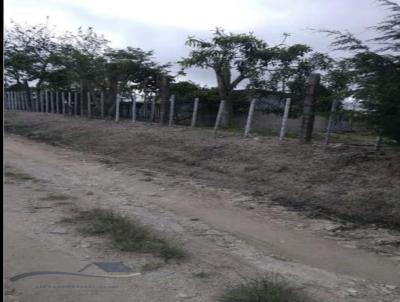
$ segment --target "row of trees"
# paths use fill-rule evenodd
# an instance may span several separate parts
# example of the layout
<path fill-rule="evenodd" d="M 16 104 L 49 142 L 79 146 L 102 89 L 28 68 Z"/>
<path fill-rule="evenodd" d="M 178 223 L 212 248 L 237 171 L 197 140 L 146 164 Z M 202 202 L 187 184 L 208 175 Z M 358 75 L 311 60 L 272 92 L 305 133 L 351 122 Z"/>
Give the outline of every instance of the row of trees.
<path fill-rule="evenodd" d="M 116 93 L 123 94 L 134 90 L 148 94 L 153 94 L 160 90 L 161 77 L 170 77 L 167 69 L 168 65 L 162 65 L 155 62 L 152 58 L 153 52 L 131 47 L 124 49 L 114 49 L 109 46 L 109 41 L 102 36 L 95 33 L 91 27 L 86 30 L 79 28 L 76 33 L 68 32 L 60 36 L 55 35 L 47 23 L 30 26 L 24 26 L 14 23 L 12 27 L 6 31 L 4 55 L 5 63 L 5 75 L 6 85 L 14 84 L 18 89 L 26 89 L 28 93 L 33 85 L 37 90 L 50 89 L 80 89 L 84 97 L 87 91 L 100 90 L 105 93 L 105 109 L 110 115 L 115 108 Z"/>
<path fill-rule="evenodd" d="M 330 102 L 352 96 L 361 100 L 365 117 L 378 133 L 391 137 L 400 142 L 400 61 L 399 57 L 400 39 L 400 4 L 387 0 L 378 0 L 393 13 L 380 24 L 373 28 L 378 36 L 371 41 L 363 42 L 350 33 L 327 30 L 321 31 L 333 37 L 332 47 L 337 50 L 346 51 L 347 57 L 334 59 L 326 54 L 317 52 L 305 44 L 287 45 L 288 34 L 284 34 L 283 41 L 278 45 L 271 45 L 251 34 L 241 34 L 227 33 L 221 29 L 217 28 L 210 39 L 205 40 L 190 36 L 186 42 L 191 49 L 190 54 L 178 62 L 183 69 L 179 74 L 183 74 L 186 68 L 195 67 L 212 69 L 216 75 L 217 87 L 212 89 L 203 88 L 189 82 L 174 82 L 176 77 L 169 72 L 169 64 L 160 64 L 154 61 L 152 51 L 145 51 L 139 48 L 113 49 L 104 37 L 95 33 L 92 28 L 85 30 L 80 29 L 75 33 L 68 32 L 62 35 L 55 35 L 47 23 L 33 26 L 24 26 L 14 23 L 11 28 L 6 30 L 5 47 L 5 77 L 8 82 L 28 90 L 33 84 L 38 89 L 68 89 L 74 86 L 84 91 L 98 89 L 106 94 L 105 108 L 111 113 L 115 108 L 115 96 L 119 93 L 141 92 L 147 94 L 160 94 L 164 83 L 170 82 L 170 92 L 213 99 L 217 96 L 227 102 L 222 117 L 222 125 L 229 126 L 232 115 L 233 92 L 240 86 L 246 86 L 250 95 L 260 89 L 278 92 L 291 97 L 294 105 L 300 107 L 305 93 L 307 79 L 311 73 L 318 72 L 322 74 L 322 83 L 320 91 L 320 110 L 329 110 Z M 370 47 L 371 42 L 376 44 L 375 48 Z"/>

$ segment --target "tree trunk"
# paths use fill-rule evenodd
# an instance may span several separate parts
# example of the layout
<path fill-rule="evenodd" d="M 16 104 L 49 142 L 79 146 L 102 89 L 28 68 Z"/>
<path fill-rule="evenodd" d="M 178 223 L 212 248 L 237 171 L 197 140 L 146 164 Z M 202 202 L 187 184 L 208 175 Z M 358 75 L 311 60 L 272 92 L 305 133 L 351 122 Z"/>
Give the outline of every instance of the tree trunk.
<path fill-rule="evenodd" d="M 104 104 L 104 110 L 108 116 L 113 116 L 115 111 L 117 94 L 118 92 L 117 82 L 112 82 L 110 86 L 110 90 L 108 92 L 105 97 Z"/>
<path fill-rule="evenodd" d="M 166 123 L 167 117 L 167 106 L 169 94 L 168 87 L 168 81 L 166 77 L 164 75 L 161 80 L 160 95 L 160 124 L 163 125 Z"/>
<path fill-rule="evenodd" d="M 320 81 L 320 74 L 311 74 L 307 82 L 306 95 L 304 103 L 303 114 L 300 135 L 300 143 L 311 143 L 314 123 L 315 115 L 315 103 L 317 95 L 317 92 Z"/>
<path fill-rule="evenodd" d="M 216 71 L 217 81 L 218 85 L 220 100 L 224 100 L 224 106 L 221 117 L 221 127 L 225 128 L 230 127 L 232 123 L 233 111 L 233 106 L 231 96 L 231 76 L 229 67 L 226 67 Z"/>

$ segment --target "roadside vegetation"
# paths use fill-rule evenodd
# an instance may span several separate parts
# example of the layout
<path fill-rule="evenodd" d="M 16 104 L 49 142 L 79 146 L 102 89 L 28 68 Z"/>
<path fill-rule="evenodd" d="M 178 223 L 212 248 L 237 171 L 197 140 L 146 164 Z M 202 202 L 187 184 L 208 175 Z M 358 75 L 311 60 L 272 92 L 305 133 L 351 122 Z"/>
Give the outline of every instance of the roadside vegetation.
<path fill-rule="evenodd" d="M 153 230 L 134 219 L 126 217 L 109 210 L 97 208 L 86 211 L 80 211 L 76 217 L 69 219 L 65 219 L 64 222 L 77 223 L 79 232 L 85 235 L 92 235 L 105 237 L 109 239 L 113 247 L 122 251 L 129 252 L 150 253 L 167 261 L 172 260 L 182 260 L 188 256 L 184 249 L 174 242 L 160 236 Z"/>
<path fill-rule="evenodd" d="M 221 136 L 216 141 L 208 130 L 191 130 L 186 127 L 163 128 L 159 127 L 150 128 L 140 122 L 135 125 L 94 120 L 89 124 L 83 119 L 62 119 L 53 116 L 43 117 L 39 120 L 35 114 L 23 114 L 7 112 L 5 116 L 5 131 L 28 137 L 39 141 L 48 142 L 81 151 L 96 154 L 102 158 L 128 166 L 145 167 L 163 171 L 184 177 L 190 177 L 205 182 L 211 186 L 218 186 L 242 191 L 252 195 L 251 206 L 254 210 L 276 203 L 314 217 L 324 217 L 332 219 L 339 219 L 356 224 L 373 224 L 384 227 L 400 229 L 400 153 L 397 147 L 386 147 L 380 152 L 375 152 L 372 147 L 341 144 L 325 150 L 317 145 L 298 145 L 297 140 L 287 139 L 284 144 L 270 137 L 242 140 L 234 133 L 220 131 Z"/>
<path fill-rule="evenodd" d="M 77 198 L 75 197 L 61 193 L 49 193 L 47 196 L 40 198 L 41 200 L 46 201 L 61 201 L 75 199 Z"/>
<path fill-rule="evenodd" d="M 4 175 L 6 183 L 7 182 L 11 181 L 9 180 L 16 181 L 29 181 L 38 182 L 38 180 L 30 175 L 23 172 L 15 171 L 11 171 L 9 167 L 6 166 L 5 169 Z"/>
<path fill-rule="evenodd" d="M 272 278 L 265 277 L 253 280 L 227 288 L 216 300 L 220 302 L 308 302 L 315 301 L 308 297 L 302 292 L 291 287 L 284 282 L 276 279 L 278 278 Z"/>

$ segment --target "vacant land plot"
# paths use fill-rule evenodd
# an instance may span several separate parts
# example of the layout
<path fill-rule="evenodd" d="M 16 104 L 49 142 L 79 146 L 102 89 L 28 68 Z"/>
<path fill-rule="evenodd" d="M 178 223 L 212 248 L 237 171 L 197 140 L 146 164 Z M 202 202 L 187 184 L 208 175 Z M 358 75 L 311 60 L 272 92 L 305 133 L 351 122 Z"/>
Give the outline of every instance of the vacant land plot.
<path fill-rule="evenodd" d="M 378 153 L 369 148 L 343 145 L 334 145 L 324 151 L 321 145 L 299 145 L 297 141 L 291 140 L 280 143 L 275 137 L 262 137 L 243 139 L 237 134 L 222 132 L 215 138 L 209 129 L 190 129 L 186 127 L 160 127 L 154 124 L 123 122 L 116 123 L 112 121 L 82 119 L 34 113 L 14 113 L 8 112 L 5 116 L 5 128 L 7 132 L 15 133 L 38 140 L 104 156 L 104 160 L 113 164 L 138 165 L 194 178 L 216 186 L 239 189 L 263 200 L 258 206 L 262 207 L 277 203 L 316 216 L 328 216 L 334 219 L 342 219 L 353 222 L 371 224 L 400 229 L 400 149 L 390 148 Z"/>

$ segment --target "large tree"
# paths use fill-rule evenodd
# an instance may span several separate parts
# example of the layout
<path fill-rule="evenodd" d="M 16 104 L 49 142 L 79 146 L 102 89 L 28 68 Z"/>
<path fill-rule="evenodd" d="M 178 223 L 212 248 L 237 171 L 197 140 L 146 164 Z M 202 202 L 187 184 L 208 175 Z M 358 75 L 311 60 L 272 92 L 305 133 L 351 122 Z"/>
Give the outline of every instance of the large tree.
<path fill-rule="evenodd" d="M 160 88 L 160 82 L 163 77 L 171 78 L 167 69 L 168 65 L 162 65 L 155 62 L 152 57 L 154 52 L 131 47 L 124 49 L 114 49 L 108 46 L 109 41 L 95 32 L 92 28 L 84 29 L 80 28 L 75 32 L 67 32 L 59 36 L 55 35 L 47 23 L 32 26 L 28 25 L 22 26 L 15 23 L 6 31 L 5 52 L 5 75 L 9 83 L 24 84 L 28 89 L 30 84 L 34 84 L 39 88 L 44 87 L 52 89 L 80 89 L 82 93 L 81 111 L 85 110 L 84 102 L 88 91 L 100 90 L 105 93 L 105 109 L 110 115 L 115 108 L 116 93 L 130 93 L 134 91 L 139 91 L 149 94 L 155 94 Z"/>
<path fill-rule="evenodd" d="M 399 53 L 400 47 L 400 4 L 387 0 L 379 0 L 379 2 L 390 10 L 391 14 L 384 21 L 372 28 L 378 33 L 376 37 L 368 41 L 362 41 L 351 33 L 331 30 L 322 30 L 335 38 L 331 45 L 337 50 L 354 52 L 354 54 L 347 59 L 348 67 L 352 72 L 354 76 L 355 88 L 355 97 L 359 98 L 368 122 L 376 131 L 380 136 L 383 135 L 390 137 L 400 143 L 400 57 Z"/>
<path fill-rule="evenodd" d="M 127 47 L 126 49 L 116 49 L 110 50 L 104 54 L 105 61 L 106 61 L 103 72 L 104 76 L 101 82 L 97 83 L 107 92 L 107 103 L 110 113 L 114 108 L 116 93 L 126 93 L 130 94 L 134 91 L 144 92 L 146 95 L 158 93 L 160 88 L 160 83 L 162 76 L 169 77 L 167 69 L 168 65 L 160 65 L 152 59 L 153 51 L 144 51 L 138 48 Z"/>
<path fill-rule="evenodd" d="M 216 76 L 219 93 L 221 100 L 225 100 L 226 104 L 222 116 L 222 120 L 221 124 L 226 127 L 230 125 L 231 119 L 233 113 L 232 98 L 232 91 L 243 81 L 247 79 L 252 83 L 257 83 L 270 63 L 273 59 L 275 55 L 275 47 L 270 47 L 263 41 L 257 38 L 252 34 L 240 34 L 226 33 L 221 29 L 217 28 L 213 33 L 212 39 L 208 40 L 199 39 L 194 37 L 189 37 L 185 43 L 192 48 L 188 57 L 181 60 L 180 64 L 185 68 L 191 67 L 210 68 L 214 70 Z"/>
<path fill-rule="evenodd" d="M 29 91 L 29 83 L 34 83 L 39 90 L 48 78 L 50 73 L 55 69 L 55 61 L 58 48 L 57 40 L 52 28 L 49 26 L 48 21 L 42 24 L 38 24 L 33 26 L 27 25 L 21 25 L 11 21 L 11 27 L 6 28 L 5 33 L 4 50 L 5 77 L 7 82 L 11 84 L 24 85 L 25 89 Z"/>

